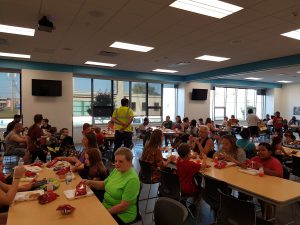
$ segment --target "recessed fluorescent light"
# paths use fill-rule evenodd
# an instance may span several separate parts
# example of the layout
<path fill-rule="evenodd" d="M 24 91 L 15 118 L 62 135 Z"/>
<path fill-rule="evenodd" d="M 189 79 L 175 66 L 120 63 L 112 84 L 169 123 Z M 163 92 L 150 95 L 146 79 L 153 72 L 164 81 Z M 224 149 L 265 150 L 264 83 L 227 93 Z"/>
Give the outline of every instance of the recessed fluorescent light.
<path fill-rule="evenodd" d="M 300 71 L 297 71 L 297 73 L 300 73 Z"/>
<path fill-rule="evenodd" d="M 99 66 L 114 67 L 118 64 L 105 63 L 101 62 L 87 61 L 83 64 L 94 65 Z"/>
<path fill-rule="evenodd" d="M 282 80 L 281 81 L 277 81 L 277 82 L 282 83 L 292 83 L 292 81 Z"/>
<path fill-rule="evenodd" d="M 194 59 L 202 60 L 211 61 L 219 62 L 229 60 L 230 58 L 221 57 L 208 55 L 202 55 L 204 56 L 200 56 Z"/>
<path fill-rule="evenodd" d="M 289 31 L 291 32 L 282 33 L 281 35 L 284 36 L 295 39 L 300 40 L 300 29 L 296 29 L 298 30 Z"/>
<path fill-rule="evenodd" d="M 222 18 L 232 14 L 243 9 L 243 8 L 238 6 L 221 1 L 217 0 L 178 0 L 169 5 L 172 7 L 188 11 L 213 17 L 218 18 Z"/>
<path fill-rule="evenodd" d="M 115 48 L 116 48 L 129 50 L 143 52 L 147 52 L 155 48 L 152 47 L 144 46 L 121 42 L 114 42 L 114 43 L 109 46 Z"/>
<path fill-rule="evenodd" d="M 29 36 L 34 36 L 35 32 L 35 29 L 19 27 L 6 25 L 0 24 L 0 32 L 5 33 L 15 34 Z"/>
<path fill-rule="evenodd" d="M 21 54 L 10 53 L 0 52 L 0 56 L 7 57 L 22 58 L 27 58 L 27 59 L 31 58 L 31 55 Z"/>
<path fill-rule="evenodd" d="M 156 72 L 169 73 L 176 73 L 179 71 L 174 70 L 160 69 L 156 69 L 151 71 Z"/>
<path fill-rule="evenodd" d="M 243 79 L 252 80 L 262 80 L 263 78 L 252 77 L 248 77 Z"/>

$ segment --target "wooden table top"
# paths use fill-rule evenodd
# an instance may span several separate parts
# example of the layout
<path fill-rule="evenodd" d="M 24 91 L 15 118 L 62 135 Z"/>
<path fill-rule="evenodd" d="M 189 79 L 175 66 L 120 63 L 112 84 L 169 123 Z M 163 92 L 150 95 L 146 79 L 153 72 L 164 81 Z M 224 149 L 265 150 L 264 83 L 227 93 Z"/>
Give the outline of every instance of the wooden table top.
<path fill-rule="evenodd" d="M 76 178 L 68 185 L 63 182 L 60 183 L 60 187 L 55 191 L 59 196 L 56 200 L 44 205 L 40 205 L 37 200 L 35 201 L 15 202 L 10 206 L 8 216 L 7 225 L 16 225 L 20 224 L 29 225 L 64 225 L 68 224 L 77 225 L 117 225 L 114 219 L 101 203 L 94 195 L 92 196 L 79 199 L 72 200 L 68 200 L 63 193 L 64 190 L 74 189 L 81 179 L 77 174 Z M 55 209 L 62 204 L 69 204 L 76 208 L 72 214 L 68 215 L 62 215 Z M 39 173 L 38 179 L 56 177 L 56 176 L 52 170 L 43 167 L 43 171 Z"/>
<path fill-rule="evenodd" d="M 284 150 L 288 153 L 292 153 L 290 152 L 295 151 L 296 153 L 290 155 L 293 156 L 300 157 L 300 150 L 295 149 L 283 146 Z"/>

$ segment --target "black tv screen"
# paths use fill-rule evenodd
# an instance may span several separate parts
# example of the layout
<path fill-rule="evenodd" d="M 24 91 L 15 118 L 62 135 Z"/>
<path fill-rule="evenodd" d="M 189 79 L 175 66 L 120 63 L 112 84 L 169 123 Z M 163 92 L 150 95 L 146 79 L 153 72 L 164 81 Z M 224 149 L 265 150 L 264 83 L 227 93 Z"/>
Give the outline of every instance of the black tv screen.
<path fill-rule="evenodd" d="M 62 96 L 62 81 L 58 80 L 46 80 L 32 79 L 32 95 L 35 96 Z"/>
<path fill-rule="evenodd" d="M 192 92 L 192 98 L 190 99 L 195 100 L 207 100 L 207 95 L 208 89 L 193 89 Z"/>

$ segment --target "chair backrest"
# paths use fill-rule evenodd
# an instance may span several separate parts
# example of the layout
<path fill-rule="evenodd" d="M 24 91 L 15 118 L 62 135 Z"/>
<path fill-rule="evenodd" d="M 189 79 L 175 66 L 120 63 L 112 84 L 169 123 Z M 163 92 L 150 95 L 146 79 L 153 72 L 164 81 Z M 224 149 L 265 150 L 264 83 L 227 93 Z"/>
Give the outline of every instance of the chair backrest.
<path fill-rule="evenodd" d="M 198 172 L 193 175 L 195 185 L 198 191 L 199 189 L 201 192 L 202 188 L 202 174 Z"/>
<path fill-rule="evenodd" d="M 282 167 L 283 169 L 283 178 L 285 179 L 289 179 L 290 177 L 290 172 L 288 168 L 287 167 L 283 165 Z"/>
<path fill-rule="evenodd" d="M 223 193 L 223 192 L 219 190 L 220 200 L 220 204 L 217 218 L 217 222 L 216 225 L 254 225 L 256 224 L 256 220 L 255 205 L 251 202 L 243 201 Z"/>
<path fill-rule="evenodd" d="M 219 195 L 220 195 L 218 190 L 221 190 L 222 192 L 227 194 L 228 192 L 228 184 L 224 182 L 214 179 L 208 176 L 204 176 L 204 181 L 203 198 L 206 203 L 210 205 L 213 210 L 218 210 L 219 206 L 220 199 Z"/>
<path fill-rule="evenodd" d="M 174 199 L 179 201 L 181 197 L 180 181 L 178 175 L 176 174 L 161 170 L 160 171 L 161 176 L 160 180 L 159 189 L 158 187 L 160 197 L 166 197 Z"/>
<path fill-rule="evenodd" d="M 143 161 L 140 159 L 139 158 L 140 168 L 139 177 L 141 182 L 146 184 L 150 184 L 151 182 L 152 173 L 151 164 L 147 162 Z"/>
<path fill-rule="evenodd" d="M 160 197 L 156 202 L 154 210 L 154 215 L 155 225 L 175 225 L 173 224 L 179 225 L 183 225 L 186 220 L 188 216 L 188 212 L 186 208 L 179 202 L 173 199 L 168 198 L 164 197 Z"/>
<path fill-rule="evenodd" d="M 300 177 L 300 157 L 294 156 L 291 158 L 293 159 L 292 168 L 292 173 L 296 176 Z"/>

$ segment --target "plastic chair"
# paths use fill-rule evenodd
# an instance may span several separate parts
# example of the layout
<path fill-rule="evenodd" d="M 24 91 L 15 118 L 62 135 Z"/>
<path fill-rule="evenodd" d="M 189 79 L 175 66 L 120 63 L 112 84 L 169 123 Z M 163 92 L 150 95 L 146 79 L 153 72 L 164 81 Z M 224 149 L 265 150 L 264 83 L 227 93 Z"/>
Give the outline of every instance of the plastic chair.
<path fill-rule="evenodd" d="M 154 215 L 155 225 L 175 225 L 173 224 L 179 225 L 183 225 L 186 220 L 188 216 L 188 212 L 186 208 L 179 202 L 173 199 L 163 197 L 158 199 L 155 205 L 154 211 Z"/>
<path fill-rule="evenodd" d="M 151 164 L 147 162 L 143 161 L 140 159 L 139 158 L 140 167 L 139 178 L 141 183 L 145 184 L 149 184 L 150 186 L 148 194 L 146 204 L 145 211 L 146 213 L 149 199 L 153 199 L 154 198 L 149 198 L 151 190 L 152 184 L 155 184 L 159 182 L 152 182 L 152 171 Z M 157 196 L 153 197 L 156 198 L 156 197 Z M 146 200 L 144 199 L 143 199 L 141 200 Z"/>
<path fill-rule="evenodd" d="M 161 176 L 160 184 L 158 189 L 159 193 L 159 197 L 166 197 L 171 198 L 175 200 L 180 201 L 181 200 L 181 196 L 180 181 L 178 175 L 166 171 L 160 170 Z"/>
<path fill-rule="evenodd" d="M 224 193 L 228 193 L 229 189 L 228 188 L 228 184 L 224 182 L 217 180 L 207 176 L 204 176 L 204 182 L 203 197 L 204 201 L 208 204 L 215 213 L 215 216 L 219 208 L 220 203 L 220 199 L 219 195 L 220 195 L 218 190 L 220 190 Z"/>
<path fill-rule="evenodd" d="M 202 186 L 202 179 L 203 177 L 201 173 L 198 172 L 193 175 L 195 185 L 198 191 L 199 189 L 200 193 L 203 189 Z"/>
<path fill-rule="evenodd" d="M 131 225 L 141 222 L 142 222 L 143 225 L 143 220 L 141 215 L 139 211 L 139 199 L 142 187 L 140 184 L 140 188 L 139 193 L 137 197 L 136 205 L 137 209 L 137 215 L 134 221 L 133 221 L 129 223 L 126 224 Z"/>
<path fill-rule="evenodd" d="M 220 198 L 220 203 L 219 208 L 216 225 L 251 225 L 268 225 L 273 224 L 273 222 L 267 221 L 264 220 L 256 217 L 255 205 L 251 202 L 240 200 L 236 198 L 223 193 L 222 191 L 218 190 Z"/>

